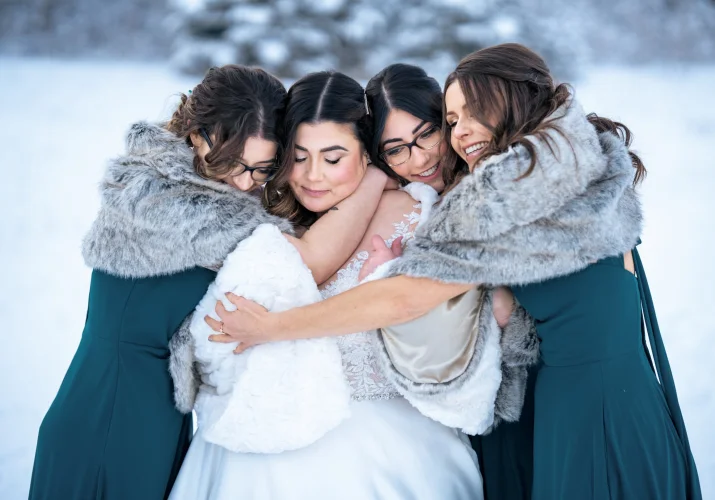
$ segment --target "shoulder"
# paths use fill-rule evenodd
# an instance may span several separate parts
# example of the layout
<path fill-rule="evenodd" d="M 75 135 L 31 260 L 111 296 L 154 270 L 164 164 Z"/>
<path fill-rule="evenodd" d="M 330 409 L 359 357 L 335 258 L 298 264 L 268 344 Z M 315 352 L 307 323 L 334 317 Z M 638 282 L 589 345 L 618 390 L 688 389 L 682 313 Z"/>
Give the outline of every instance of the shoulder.
<path fill-rule="evenodd" d="M 387 191 L 383 195 L 366 233 L 366 238 L 371 237 L 376 234 L 386 239 L 393 237 L 398 233 L 402 234 L 412 231 L 416 225 L 420 217 L 421 211 L 420 204 L 405 191 Z"/>
<path fill-rule="evenodd" d="M 396 213 L 408 213 L 416 210 L 419 214 L 419 208 L 415 207 L 420 203 L 404 190 L 391 190 L 383 193 L 374 217 L 382 215 L 383 216 Z"/>

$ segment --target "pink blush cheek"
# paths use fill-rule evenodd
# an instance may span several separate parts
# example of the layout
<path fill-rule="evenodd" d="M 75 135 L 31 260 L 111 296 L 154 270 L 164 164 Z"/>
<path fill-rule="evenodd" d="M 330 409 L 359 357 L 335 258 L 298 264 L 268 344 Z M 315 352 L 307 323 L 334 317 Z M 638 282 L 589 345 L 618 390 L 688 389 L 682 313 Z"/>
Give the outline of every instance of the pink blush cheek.
<path fill-rule="evenodd" d="M 330 189 L 336 194 L 344 195 L 346 197 L 356 190 L 363 176 L 360 171 L 360 164 L 355 162 L 346 163 L 338 168 L 331 169 L 326 175 L 326 179 L 330 185 Z"/>
<path fill-rule="evenodd" d="M 409 167 L 411 160 L 409 160 L 403 164 L 396 167 L 390 167 L 396 174 L 404 178 L 409 178 L 411 174 Z"/>
<path fill-rule="evenodd" d="M 288 183 L 293 187 L 294 183 L 296 186 L 304 175 L 305 175 L 306 169 L 303 164 L 295 163 L 292 167 L 291 172 L 288 178 Z"/>
<path fill-rule="evenodd" d="M 457 154 L 457 155 L 463 159 L 465 159 L 464 153 L 463 152 L 459 146 L 458 141 L 457 141 L 453 139 L 449 142 L 452 148 Z"/>
<path fill-rule="evenodd" d="M 444 156 L 447 152 L 449 146 L 448 146 L 447 142 L 443 140 L 440 146 L 439 147 L 439 153 L 440 157 Z"/>

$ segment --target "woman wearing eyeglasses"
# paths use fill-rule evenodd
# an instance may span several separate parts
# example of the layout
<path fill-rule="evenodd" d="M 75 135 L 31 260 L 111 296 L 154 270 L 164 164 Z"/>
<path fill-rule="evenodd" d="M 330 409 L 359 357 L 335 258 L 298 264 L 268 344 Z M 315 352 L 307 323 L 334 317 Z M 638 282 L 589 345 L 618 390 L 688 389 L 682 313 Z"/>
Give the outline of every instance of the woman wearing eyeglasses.
<path fill-rule="evenodd" d="M 443 96 L 440 85 L 421 68 L 405 64 L 394 64 L 385 68 L 368 82 L 366 89 L 374 116 L 374 132 L 373 155 L 394 173 L 401 183 L 420 182 L 428 184 L 440 194 L 444 191 L 443 160 L 448 148 L 441 129 Z M 479 459 L 479 467 L 483 479 L 484 493 L 486 499 L 511 498 L 527 498 L 531 487 L 534 400 L 533 395 L 536 367 L 532 367 L 526 381 L 528 389 L 519 413 L 483 435 L 475 435 L 470 438 Z M 366 277 L 381 263 L 402 254 L 399 248 L 388 249 L 375 239 L 374 247 L 360 274 L 361 279 Z M 502 327 L 507 326 L 513 303 L 512 295 L 501 288 L 494 297 L 494 311 L 496 319 Z"/>
<path fill-rule="evenodd" d="M 84 262 L 93 269 L 86 323 L 81 342 L 56 396 L 40 427 L 29 498 L 74 500 L 99 499 L 157 500 L 168 496 L 192 437 L 192 416 L 176 410 L 172 377 L 187 347 L 186 320 L 216 276 L 214 270 L 238 244 L 263 223 L 271 223 L 288 233 L 293 231 L 287 220 L 267 214 L 258 197 L 249 194 L 275 175 L 279 146 L 277 128 L 284 111 L 285 88 L 279 80 L 260 69 L 231 65 L 212 69 L 182 102 L 168 123 L 160 125 L 138 123 L 132 126 L 126 140 L 126 153 L 110 162 L 101 184 L 101 209 L 83 243 Z M 352 196 L 342 202 L 339 212 L 331 212 L 299 244 L 317 258 L 309 264 L 316 275 L 330 276 L 357 245 L 377 205 L 387 179 L 383 173 L 366 177 Z M 319 252 L 326 233 L 334 237 L 333 254 Z M 175 395 L 177 406 L 188 396 L 179 390 Z"/>

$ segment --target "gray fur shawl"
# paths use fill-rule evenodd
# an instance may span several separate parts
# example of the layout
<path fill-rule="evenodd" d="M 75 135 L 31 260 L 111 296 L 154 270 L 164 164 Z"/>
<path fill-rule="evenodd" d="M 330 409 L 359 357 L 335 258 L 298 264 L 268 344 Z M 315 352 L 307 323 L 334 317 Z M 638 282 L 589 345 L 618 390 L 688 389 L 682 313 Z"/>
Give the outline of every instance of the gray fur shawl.
<path fill-rule="evenodd" d="M 623 141 L 611 133 L 597 133 L 578 104 L 573 101 L 556 111 L 551 117 L 563 132 L 549 131 L 547 140 L 529 137 L 538 156 L 534 172 L 520 180 L 515 180 L 529 168 L 530 156 L 523 146 L 516 146 L 499 155 L 488 158 L 446 195 L 426 223 L 417 230 L 415 238 L 401 257 L 391 263 L 386 275 L 391 276 L 402 274 L 447 282 L 494 285 L 518 285 L 538 282 L 575 272 L 604 257 L 622 254 L 635 246 L 641 231 L 642 217 L 638 197 L 632 186 L 635 171 Z M 539 343 L 531 320 L 521 307 L 517 307 L 501 337 L 502 357 L 502 380 L 496 402 L 495 422 L 518 420 L 523 403 L 528 367 L 538 359 Z M 412 388 L 426 393 L 429 388 Z"/>
<path fill-rule="evenodd" d="M 537 162 L 533 173 L 520 180 L 515 180 L 528 169 L 530 157 L 524 147 L 518 145 L 487 159 L 445 196 L 426 224 L 419 228 L 414 241 L 390 269 L 390 275 L 404 274 L 435 279 L 445 282 L 515 285 L 534 283 L 575 272 L 600 259 L 629 251 L 636 245 L 642 226 L 641 207 L 632 183 L 635 172 L 626 145 L 612 133 L 598 133 L 588 121 L 580 105 L 572 101 L 555 112 L 552 118 L 563 134 L 549 130 L 547 140 L 530 138 L 537 154 Z"/>
<path fill-rule="evenodd" d="M 101 205 L 99 213 L 83 243 L 83 257 L 88 266 L 123 278 L 140 278 L 172 274 L 196 267 L 214 268 L 219 266 L 230 252 L 261 223 L 276 224 L 283 232 L 292 232 L 289 222 L 265 213 L 258 198 L 220 182 L 203 179 L 195 173 L 193 166 L 194 154 L 185 142 L 159 125 L 141 122 L 133 125 L 126 138 L 126 153 L 110 162 L 100 185 Z M 171 352 L 169 367 L 174 383 L 177 408 L 188 413 L 194 400 L 197 374 L 193 367 L 192 339 L 188 331 L 189 317 L 182 324 L 171 340 L 169 347 Z"/>
<path fill-rule="evenodd" d="M 110 162 L 100 185 L 101 205 L 99 213 L 83 243 L 83 254 L 86 265 L 119 277 L 138 278 L 171 274 L 198 266 L 214 267 L 220 264 L 231 251 L 261 223 L 274 223 L 284 231 L 291 231 L 289 224 L 280 218 L 268 215 L 262 207 L 259 199 L 223 183 L 201 178 L 193 169 L 194 154 L 185 142 L 159 125 L 142 122 L 132 125 L 126 139 L 126 153 Z"/>

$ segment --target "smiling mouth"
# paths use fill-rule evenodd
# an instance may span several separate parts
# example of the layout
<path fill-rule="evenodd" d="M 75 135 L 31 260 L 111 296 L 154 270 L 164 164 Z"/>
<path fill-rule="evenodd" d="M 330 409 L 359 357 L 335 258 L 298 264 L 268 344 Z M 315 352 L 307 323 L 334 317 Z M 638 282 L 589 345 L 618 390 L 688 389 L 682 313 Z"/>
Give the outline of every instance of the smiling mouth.
<path fill-rule="evenodd" d="M 489 141 L 483 141 L 473 144 L 463 149 L 467 158 L 473 158 L 479 155 L 484 148 L 488 145 Z"/>
<path fill-rule="evenodd" d="M 425 171 L 419 174 L 417 174 L 414 176 L 423 179 L 428 179 L 433 177 L 437 174 L 440 169 L 440 164 L 439 162 L 433 166 Z"/>

